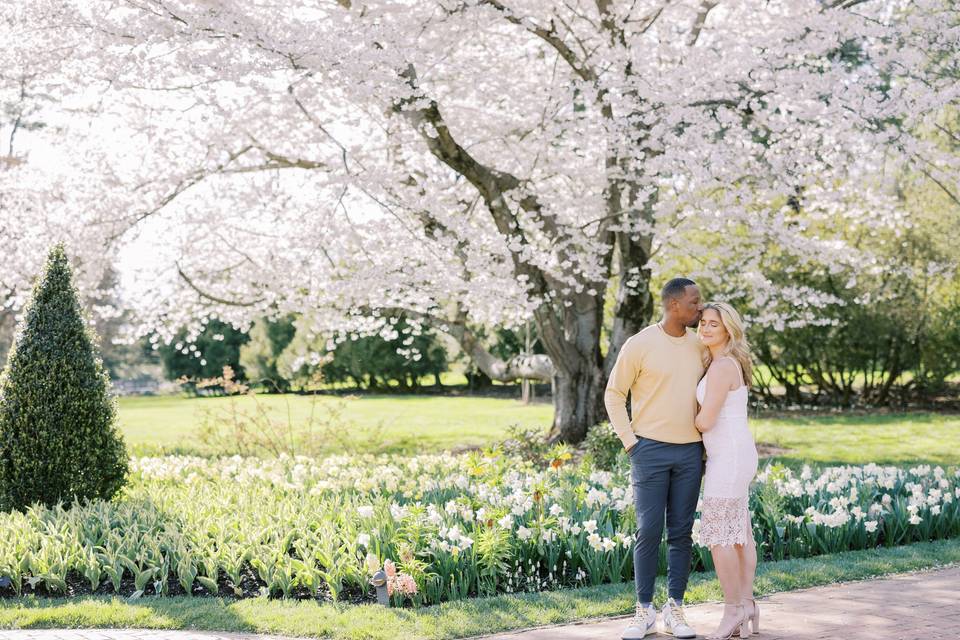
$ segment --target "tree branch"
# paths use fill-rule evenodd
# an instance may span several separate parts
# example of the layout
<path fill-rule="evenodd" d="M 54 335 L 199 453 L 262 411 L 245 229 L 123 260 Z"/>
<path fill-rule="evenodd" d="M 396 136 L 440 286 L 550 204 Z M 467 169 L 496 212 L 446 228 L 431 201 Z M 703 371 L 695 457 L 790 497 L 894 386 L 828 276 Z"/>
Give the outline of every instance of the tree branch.
<path fill-rule="evenodd" d="M 522 354 L 504 360 L 493 355 L 483 346 L 479 338 L 470 328 L 467 322 L 467 313 L 457 304 L 455 319 L 434 316 L 426 312 L 399 307 L 377 307 L 379 313 L 395 316 L 406 316 L 415 318 L 420 322 L 446 333 L 456 340 L 463 350 L 484 374 L 496 381 L 510 382 L 523 378 L 551 382 L 556 370 L 548 355 L 542 354 Z"/>
<path fill-rule="evenodd" d="M 19 107 L 17 111 L 16 117 L 12 125 L 9 138 L 8 149 L 8 157 L 14 158 L 14 145 L 15 137 L 21 125 L 25 109 L 26 95 L 26 78 L 22 75 L 19 79 L 20 92 L 19 90 Z"/>
<path fill-rule="evenodd" d="M 159 200 L 157 204 L 151 208 L 133 215 L 131 226 L 135 226 L 147 218 L 159 212 L 183 193 L 210 177 L 217 175 L 227 175 L 286 169 L 302 169 L 306 170 L 327 169 L 328 165 L 324 162 L 298 158 L 293 158 L 272 152 L 261 147 L 255 142 L 229 154 L 227 160 L 218 164 L 210 170 L 200 169 L 181 178 L 171 190 Z M 255 149 L 259 150 L 267 158 L 268 162 L 237 167 L 229 166 L 242 156 Z M 143 183 L 134 188 L 135 192 L 144 187 L 148 183 Z M 118 235 L 109 239 L 113 240 L 126 231 L 121 231 Z"/>
<path fill-rule="evenodd" d="M 703 29 L 708 16 L 711 10 L 718 5 L 718 0 L 702 0 L 699 10 L 686 43 L 688 47 L 692 47 L 696 44 Z"/>
<path fill-rule="evenodd" d="M 956 204 L 960 207 L 960 197 L 955 193 L 951 189 L 924 167 L 919 167 L 920 171 L 929 179 L 933 182 Z M 925 163 L 927 162 L 924 158 Z"/>
<path fill-rule="evenodd" d="M 477 337 L 469 328 L 466 322 L 466 313 L 458 307 L 458 319 L 450 324 L 448 333 L 455 338 L 464 350 L 484 373 L 493 380 L 506 382 L 524 378 L 551 382 L 556 370 L 549 356 L 541 354 L 526 354 L 514 356 L 507 360 L 503 360 L 494 356 L 482 345 Z"/>
<path fill-rule="evenodd" d="M 203 298 L 213 302 L 230 306 L 247 307 L 251 307 L 263 302 L 266 299 L 262 297 L 255 300 L 250 301 L 232 300 L 216 296 L 205 291 L 198 286 L 183 270 L 178 260 L 175 264 L 179 276 L 191 289 Z"/>
<path fill-rule="evenodd" d="M 552 21 L 549 29 L 532 23 L 531 21 L 522 19 L 516 16 L 511 9 L 498 0 L 482 0 L 479 4 L 491 6 L 501 12 L 506 20 L 516 25 L 521 26 L 529 32 L 535 35 L 554 48 L 580 78 L 588 82 L 595 82 L 598 78 L 596 72 L 586 64 L 585 60 L 581 60 L 576 54 L 559 35 Z"/>
<path fill-rule="evenodd" d="M 465 178 L 477 189 L 491 214 L 498 231 L 507 238 L 517 237 L 524 246 L 529 244 L 514 212 L 510 209 L 505 197 L 508 192 L 518 189 L 522 182 L 513 175 L 488 167 L 476 159 L 454 138 L 441 114 L 436 101 L 425 96 L 418 86 L 415 68 L 411 64 L 402 75 L 414 92 L 412 96 L 400 100 L 394 105 L 394 110 L 408 119 L 426 142 L 428 148 L 435 157 Z M 515 273 L 526 275 L 539 293 L 546 293 L 553 284 L 551 276 L 540 269 L 522 260 L 518 252 L 512 251 Z M 520 202 L 520 206 L 526 210 L 539 212 L 540 206 L 535 196 L 527 195 Z"/>

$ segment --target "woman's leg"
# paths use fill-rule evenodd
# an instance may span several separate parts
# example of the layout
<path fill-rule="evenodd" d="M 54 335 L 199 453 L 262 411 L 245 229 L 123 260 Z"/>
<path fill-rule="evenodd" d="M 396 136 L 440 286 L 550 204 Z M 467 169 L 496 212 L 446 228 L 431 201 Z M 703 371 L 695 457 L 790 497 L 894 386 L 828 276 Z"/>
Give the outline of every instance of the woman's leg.
<path fill-rule="evenodd" d="M 740 561 L 734 545 L 717 545 L 710 548 L 716 572 L 724 595 L 724 602 L 732 604 L 739 604 L 742 598 L 741 591 L 741 576 Z"/>
<path fill-rule="evenodd" d="M 733 546 L 737 553 L 740 576 L 739 580 L 742 599 L 753 599 L 755 573 L 757 566 L 757 553 L 755 541 L 750 537 L 746 544 Z"/>
<path fill-rule="evenodd" d="M 740 574 L 740 589 L 746 614 L 754 618 L 753 627 L 755 632 L 759 630 L 758 618 L 756 614 L 756 606 L 753 600 L 754 594 L 754 582 L 757 563 L 757 553 L 755 541 L 751 536 L 745 545 L 734 545 L 738 555 Z"/>
<path fill-rule="evenodd" d="M 739 626 L 740 617 L 743 613 L 742 603 L 740 558 L 737 551 L 733 545 L 716 545 L 711 547 L 711 553 L 718 578 L 723 592 L 725 604 L 723 616 L 717 629 L 712 637 L 729 637 L 733 629 Z"/>

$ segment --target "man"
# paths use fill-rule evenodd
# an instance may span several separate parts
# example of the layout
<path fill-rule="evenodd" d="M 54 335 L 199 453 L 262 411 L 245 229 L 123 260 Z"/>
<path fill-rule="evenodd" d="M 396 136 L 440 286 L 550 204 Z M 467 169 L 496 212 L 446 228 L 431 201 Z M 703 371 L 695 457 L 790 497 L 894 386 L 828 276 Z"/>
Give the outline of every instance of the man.
<path fill-rule="evenodd" d="M 662 288 L 663 319 L 627 339 L 619 353 L 605 391 L 605 403 L 609 418 L 631 461 L 631 474 L 637 520 L 634 565 L 637 602 L 636 614 L 622 635 L 623 640 L 637 640 L 656 630 L 657 612 L 652 603 L 661 540 L 666 517 L 668 553 L 668 600 L 662 611 L 663 631 L 679 638 L 695 638 L 695 632 L 685 621 L 682 605 L 691 565 L 692 529 L 704 466 L 701 435 L 694 425 L 697 407 L 696 387 L 704 372 L 702 347 L 695 334 L 687 329 L 698 325 L 703 307 L 698 286 L 690 279 L 674 278 Z M 626 413 L 627 392 L 631 396 L 631 418 Z"/>

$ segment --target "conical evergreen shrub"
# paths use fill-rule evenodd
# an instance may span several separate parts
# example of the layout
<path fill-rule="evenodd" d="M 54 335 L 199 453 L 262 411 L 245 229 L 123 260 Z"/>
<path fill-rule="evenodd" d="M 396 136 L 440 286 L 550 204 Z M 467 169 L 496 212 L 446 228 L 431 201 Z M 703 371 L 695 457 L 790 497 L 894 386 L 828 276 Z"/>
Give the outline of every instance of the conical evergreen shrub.
<path fill-rule="evenodd" d="M 84 318 L 64 248 L 60 244 L 52 249 L 26 309 L 0 381 L 0 505 L 4 510 L 21 509 L 36 502 L 48 505 L 80 499 L 111 498 L 123 485 L 127 472 L 127 458 L 124 445 L 116 426 L 116 404 L 109 392 L 109 380 L 95 347 L 96 341 Z"/>

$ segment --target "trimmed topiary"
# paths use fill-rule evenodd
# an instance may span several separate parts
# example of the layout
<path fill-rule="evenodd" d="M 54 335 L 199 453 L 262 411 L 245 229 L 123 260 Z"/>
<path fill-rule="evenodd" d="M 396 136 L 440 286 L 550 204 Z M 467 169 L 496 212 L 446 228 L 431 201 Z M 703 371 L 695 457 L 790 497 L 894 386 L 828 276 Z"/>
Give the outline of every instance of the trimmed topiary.
<path fill-rule="evenodd" d="M 58 245 L 51 250 L 44 270 L 35 286 L 0 381 L 0 507 L 6 510 L 23 508 L 36 502 L 47 505 L 86 499 L 109 499 L 123 486 L 127 473 L 127 457 L 123 441 L 116 428 L 116 403 L 109 391 L 109 379 L 96 352 L 96 339 L 84 318 L 64 248 Z"/>

